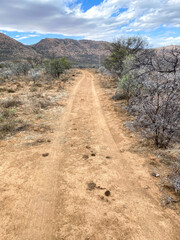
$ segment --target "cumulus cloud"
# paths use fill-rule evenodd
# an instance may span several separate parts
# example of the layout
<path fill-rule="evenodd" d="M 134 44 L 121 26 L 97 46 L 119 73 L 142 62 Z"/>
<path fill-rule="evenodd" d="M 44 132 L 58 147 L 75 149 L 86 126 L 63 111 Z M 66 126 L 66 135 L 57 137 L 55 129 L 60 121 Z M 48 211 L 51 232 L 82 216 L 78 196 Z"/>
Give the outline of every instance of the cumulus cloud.
<path fill-rule="evenodd" d="M 180 0 L 132 0 L 128 1 L 124 0 L 105 0 L 100 4 L 91 8 L 85 12 L 82 8 L 81 4 L 76 4 L 77 0 L 15 0 L 1 0 L 0 17 L 1 20 L 0 25 L 0 30 L 12 31 L 46 33 L 60 34 L 68 36 L 81 36 L 84 38 L 99 40 L 112 40 L 120 34 L 137 33 L 141 31 L 149 31 L 164 26 L 165 28 L 169 27 L 180 28 L 180 18 L 179 14 L 180 10 Z"/>

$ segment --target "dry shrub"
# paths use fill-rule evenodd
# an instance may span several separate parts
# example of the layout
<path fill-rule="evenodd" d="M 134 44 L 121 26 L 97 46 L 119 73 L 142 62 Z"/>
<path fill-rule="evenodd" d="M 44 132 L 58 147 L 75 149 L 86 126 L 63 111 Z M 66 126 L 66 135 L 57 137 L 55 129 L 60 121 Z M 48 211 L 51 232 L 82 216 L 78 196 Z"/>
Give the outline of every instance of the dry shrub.
<path fill-rule="evenodd" d="M 34 86 L 37 87 L 42 87 L 43 86 L 42 83 L 35 83 Z"/>
<path fill-rule="evenodd" d="M 28 90 L 31 92 L 37 92 L 37 88 L 36 87 L 32 87 Z"/>
<path fill-rule="evenodd" d="M 65 75 L 62 75 L 60 78 L 61 81 L 65 82 L 69 80 L 69 76 Z"/>
<path fill-rule="evenodd" d="M 15 93 L 15 89 L 8 89 L 7 92 L 10 93 Z"/>
<path fill-rule="evenodd" d="M 51 127 L 49 125 L 43 124 L 39 124 L 41 125 L 36 125 L 31 129 L 34 131 L 43 133 L 50 132 L 52 131 Z"/>
<path fill-rule="evenodd" d="M 175 140 L 176 136 L 179 136 L 180 128 L 180 103 L 179 105 L 180 97 L 180 66 L 179 62 L 180 52 L 179 48 L 173 48 L 168 52 L 164 49 L 158 53 L 152 50 L 150 51 L 142 51 L 134 58 L 128 58 L 124 63 L 124 76 L 120 79 L 125 81 L 126 85 L 120 86 L 127 88 L 129 97 L 129 111 L 137 116 L 136 121 L 135 120 L 137 127 L 142 128 L 148 139 L 153 139 L 156 146 L 160 148 L 167 148 L 171 142 Z"/>
<path fill-rule="evenodd" d="M 1 107 L 0 112 L 0 139 L 4 138 L 5 137 L 9 134 L 12 135 L 19 131 L 21 131 L 25 130 L 28 126 L 25 122 L 20 119 L 17 118 L 17 115 L 15 110 L 13 109 L 9 109 Z"/>
<path fill-rule="evenodd" d="M 169 181 L 173 184 L 172 185 L 176 192 L 180 193 L 180 160 L 178 161 L 174 164 L 172 168 L 172 172 L 169 179 L 171 180 Z"/>
<path fill-rule="evenodd" d="M 30 100 L 32 104 L 31 105 L 33 112 L 33 113 L 38 114 L 39 114 L 42 109 L 44 109 L 44 110 L 51 106 L 53 106 L 53 103 L 49 100 L 47 96 L 44 96 L 39 93 L 38 94 L 34 94 L 33 97 L 32 95 Z"/>
<path fill-rule="evenodd" d="M 5 88 L 0 88 L 0 92 L 6 92 L 8 90 Z"/>
<path fill-rule="evenodd" d="M 19 99 L 18 97 L 12 97 L 14 98 L 9 98 L 1 101 L 1 106 L 5 108 L 10 108 L 17 107 L 21 105 L 22 105 L 22 103 Z"/>
<path fill-rule="evenodd" d="M 43 109 L 47 109 L 48 107 L 53 105 L 49 100 L 45 99 L 44 100 L 40 100 L 38 103 L 40 108 Z"/>

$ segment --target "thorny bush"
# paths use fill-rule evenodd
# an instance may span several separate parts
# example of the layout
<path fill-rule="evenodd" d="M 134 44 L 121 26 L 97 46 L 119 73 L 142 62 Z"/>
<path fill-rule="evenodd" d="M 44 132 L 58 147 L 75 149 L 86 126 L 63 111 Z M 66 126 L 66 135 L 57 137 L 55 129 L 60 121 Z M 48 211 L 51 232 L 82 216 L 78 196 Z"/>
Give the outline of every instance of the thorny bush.
<path fill-rule="evenodd" d="M 131 87 L 136 89 L 136 91 L 131 90 L 129 97 L 130 98 L 129 105 L 129 110 L 137 115 L 136 120 L 137 125 L 143 127 L 147 136 L 154 139 L 154 142 L 157 147 L 166 148 L 174 137 L 179 137 L 180 131 L 180 61 L 180 49 L 176 48 L 168 49 L 162 49 L 157 51 L 143 50 L 137 54 L 130 64 L 130 68 L 127 67 L 128 71 L 126 76 L 129 76 L 128 80 L 132 78 Z M 135 87 L 134 86 L 134 81 L 136 82 Z"/>

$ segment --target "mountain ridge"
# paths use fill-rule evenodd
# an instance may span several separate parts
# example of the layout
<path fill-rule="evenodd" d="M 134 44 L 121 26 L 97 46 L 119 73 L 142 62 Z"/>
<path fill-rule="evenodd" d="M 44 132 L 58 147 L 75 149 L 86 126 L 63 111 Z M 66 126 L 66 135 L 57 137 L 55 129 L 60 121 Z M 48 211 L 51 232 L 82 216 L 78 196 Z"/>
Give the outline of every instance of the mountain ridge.
<path fill-rule="evenodd" d="M 4 61 L 9 60 L 16 61 L 29 58 L 41 57 L 46 59 L 59 58 L 65 56 L 73 62 L 81 64 L 98 64 L 100 59 L 102 61 L 109 55 L 109 51 L 105 47 L 111 44 L 105 41 L 83 40 L 85 39 L 79 40 L 70 39 L 46 38 L 41 40 L 37 43 L 32 45 L 25 45 L 10 37 L 0 32 L 0 61 Z"/>
<path fill-rule="evenodd" d="M 23 44 L 8 36 L 2 33 L 0 33 L 0 61 L 13 60 L 18 60 L 24 58 L 22 59 L 29 57 L 29 56 L 34 57 L 39 56 L 39 54 L 37 54 L 35 50 L 34 50 L 30 47 Z"/>
<path fill-rule="evenodd" d="M 103 62 L 105 58 L 109 56 L 110 52 L 107 50 L 111 43 L 104 41 L 98 41 L 82 39 L 80 40 L 76 40 L 68 38 L 64 39 L 54 38 L 46 38 L 41 40 L 35 44 L 31 45 L 27 45 L 23 44 L 16 40 L 0 32 L 0 61 L 5 61 L 9 60 L 12 61 L 19 61 L 24 60 L 30 58 L 39 58 L 50 59 L 57 58 L 66 57 L 76 65 L 96 65 Z M 165 47 L 168 51 L 173 48 L 180 48 L 180 45 L 169 45 Z M 158 47 L 154 50 L 159 50 L 163 49 L 163 47 Z"/>

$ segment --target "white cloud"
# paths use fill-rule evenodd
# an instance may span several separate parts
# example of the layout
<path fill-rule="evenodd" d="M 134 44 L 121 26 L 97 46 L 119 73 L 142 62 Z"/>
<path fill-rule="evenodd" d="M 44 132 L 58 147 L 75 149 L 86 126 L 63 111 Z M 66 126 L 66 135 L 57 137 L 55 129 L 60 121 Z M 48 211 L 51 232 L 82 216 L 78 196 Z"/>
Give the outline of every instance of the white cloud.
<path fill-rule="evenodd" d="M 1 20 L 0 25 L 0 29 L 10 31 L 46 33 L 51 33 L 60 34 L 68 36 L 81 36 L 87 39 L 106 40 L 111 40 L 120 34 L 137 33 L 140 31 L 150 31 L 158 28 L 163 25 L 165 27 L 173 27 L 180 28 L 180 0 L 132 0 L 128 1 L 124 0 L 105 0 L 97 6 L 95 6 L 85 12 L 81 9 L 81 4 L 76 4 L 76 0 L 7 0 L 1 0 L 0 18 Z M 18 37 L 21 40 L 31 36 L 27 36 Z M 121 9 L 128 9 L 125 11 L 121 12 Z"/>
<path fill-rule="evenodd" d="M 15 39 L 19 41 L 20 40 L 27 39 L 28 38 L 40 36 L 36 34 L 31 34 L 29 35 L 23 36 L 17 35 L 16 34 Z"/>
<path fill-rule="evenodd" d="M 27 36 L 22 36 L 24 37 L 16 37 L 15 39 L 19 41 L 20 40 L 26 39 L 30 37 Z"/>
<path fill-rule="evenodd" d="M 171 45 L 180 45 L 180 37 L 170 37 L 168 38 L 162 39 L 162 40 L 160 44 L 160 45 L 164 46 Z"/>

